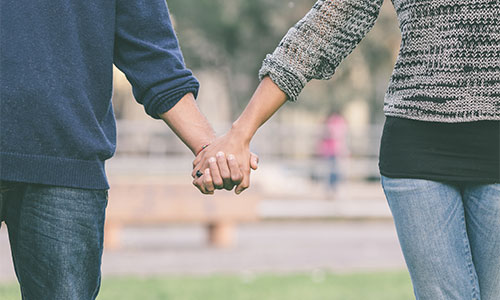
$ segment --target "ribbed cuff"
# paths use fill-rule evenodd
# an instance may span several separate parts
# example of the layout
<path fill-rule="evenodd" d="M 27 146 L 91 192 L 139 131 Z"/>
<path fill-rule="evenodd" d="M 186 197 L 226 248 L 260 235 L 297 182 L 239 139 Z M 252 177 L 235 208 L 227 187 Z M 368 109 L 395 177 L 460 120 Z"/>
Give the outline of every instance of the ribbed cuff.
<path fill-rule="evenodd" d="M 305 86 L 307 82 L 305 78 L 298 73 L 292 71 L 283 66 L 273 59 L 272 55 L 268 55 L 264 61 L 261 68 L 259 72 L 259 79 L 262 80 L 265 76 L 269 76 L 272 81 L 286 94 L 290 101 L 296 101 L 300 93 Z"/>
<path fill-rule="evenodd" d="M 163 93 L 156 96 L 152 101 L 154 104 L 152 111 L 147 111 L 148 114 L 155 119 L 160 119 L 160 115 L 168 111 L 176 105 L 185 95 L 189 93 L 193 93 L 194 97 L 196 98 L 198 94 L 199 88 L 199 84 L 197 83 L 182 88 L 174 91 L 170 91 L 167 93 Z"/>
<path fill-rule="evenodd" d="M 8 181 L 31 183 L 40 184 L 71 187 L 87 189 L 108 189 L 109 187 L 105 173 L 104 161 L 96 160 L 91 161 L 60 157 L 53 157 L 34 155 L 11 153 L 0 153 L 0 179 Z"/>
<path fill-rule="evenodd" d="M 185 95 L 189 93 L 193 93 L 195 99 L 197 97 L 199 89 L 199 85 L 194 85 L 196 86 L 187 87 L 173 93 L 159 100 L 159 102 L 156 106 L 156 116 L 152 116 L 156 119 L 159 119 L 159 116 L 164 113 L 168 111 L 176 105 Z"/>

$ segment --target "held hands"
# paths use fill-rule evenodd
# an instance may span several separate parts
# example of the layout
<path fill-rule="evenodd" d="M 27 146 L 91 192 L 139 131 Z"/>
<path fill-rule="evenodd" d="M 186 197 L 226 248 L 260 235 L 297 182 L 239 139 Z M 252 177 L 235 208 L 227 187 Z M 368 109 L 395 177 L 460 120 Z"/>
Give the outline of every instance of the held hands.
<path fill-rule="evenodd" d="M 225 135 L 217 139 L 213 142 L 205 149 L 199 153 L 193 163 L 193 170 L 192 175 L 194 179 L 193 183 L 203 194 L 213 194 L 215 189 L 225 189 L 230 190 L 236 185 L 235 193 L 239 194 L 244 190 L 249 187 L 250 179 L 250 169 L 257 169 L 258 157 L 249 151 L 249 144 L 251 139 L 259 127 L 271 117 L 286 101 L 288 97 L 269 77 L 265 77 L 259 85 L 246 108 L 240 116 L 234 123 L 230 131 Z"/>
<path fill-rule="evenodd" d="M 218 138 L 199 153 L 193 162 L 193 168 L 192 177 L 194 178 L 193 183 L 203 194 L 213 194 L 216 189 L 222 189 L 231 190 L 236 186 L 235 193 L 239 194 L 250 186 L 250 169 L 256 170 L 258 166 L 258 156 L 249 151 L 249 141 L 245 141 L 233 131 L 229 131 L 228 133 Z"/>

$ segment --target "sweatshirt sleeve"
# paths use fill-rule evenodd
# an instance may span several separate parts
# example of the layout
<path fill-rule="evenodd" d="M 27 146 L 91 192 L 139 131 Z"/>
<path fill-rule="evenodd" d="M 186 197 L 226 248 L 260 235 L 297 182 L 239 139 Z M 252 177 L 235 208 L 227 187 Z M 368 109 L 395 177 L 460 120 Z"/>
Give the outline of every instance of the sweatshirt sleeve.
<path fill-rule="evenodd" d="M 373 26 L 378 16 L 383 0 L 319 0 L 301 21 L 289 30 L 272 54 L 267 55 L 259 72 L 259 79 L 269 76 L 288 97 L 291 101 L 295 101 L 307 82 L 313 79 L 330 79 L 341 62 L 357 45 Z"/>
<path fill-rule="evenodd" d="M 174 32 L 165 0 L 117 0 L 116 13 L 114 60 L 115 65 L 124 72 L 132 86 L 134 95 L 137 101 L 143 105 L 147 113 L 154 118 L 159 118 L 159 115 L 169 110 L 186 94 L 190 92 L 197 96 L 199 83 L 190 70 L 186 68 L 177 38 Z"/>

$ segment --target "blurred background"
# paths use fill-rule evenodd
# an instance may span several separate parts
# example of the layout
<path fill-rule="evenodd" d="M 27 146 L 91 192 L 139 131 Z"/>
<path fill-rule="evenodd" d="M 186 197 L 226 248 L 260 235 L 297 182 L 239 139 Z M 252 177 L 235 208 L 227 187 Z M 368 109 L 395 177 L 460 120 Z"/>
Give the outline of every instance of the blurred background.
<path fill-rule="evenodd" d="M 396 16 L 390 1 L 385 2 L 376 25 L 349 57 L 341 64 L 332 80 L 310 82 L 296 103 L 288 103 L 258 131 L 250 148 L 260 156 L 260 169 L 252 173 L 251 188 L 237 198 L 232 192 L 219 192 L 214 196 L 202 196 L 191 184 L 191 153 L 162 122 L 149 118 L 135 101 L 125 76 L 115 68 L 113 101 L 118 127 L 118 145 L 115 157 L 108 162 L 107 169 L 111 186 L 106 229 L 106 246 L 103 261 L 104 279 L 100 299 L 219 299 L 413 299 L 409 277 L 406 271 L 389 210 L 380 186 L 377 162 L 380 137 L 384 120 L 383 98 L 399 47 L 400 37 Z M 258 83 L 257 73 L 266 54 L 271 53 L 284 35 L 314 4 L 315 0 L 167 0 L 186 63 L 202 84 L 198 100 L 199 106 L 219 134 L 223 134 L 242 111 Z M 5 225 L 0 230 L 0 299 L 20 299 L 11 260 Z"/>

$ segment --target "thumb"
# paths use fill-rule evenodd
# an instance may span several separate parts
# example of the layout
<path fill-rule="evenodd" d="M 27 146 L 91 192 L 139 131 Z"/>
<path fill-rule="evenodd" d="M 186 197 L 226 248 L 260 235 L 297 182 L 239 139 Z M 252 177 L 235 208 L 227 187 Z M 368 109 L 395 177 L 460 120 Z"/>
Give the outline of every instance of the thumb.
<path fill-rule="evenodd" d="M 250 153 L 250 166 L 252 170 L 257 170 L 259 161 L 259 156 L 254 153 Z"/>

